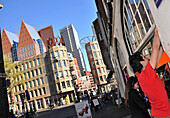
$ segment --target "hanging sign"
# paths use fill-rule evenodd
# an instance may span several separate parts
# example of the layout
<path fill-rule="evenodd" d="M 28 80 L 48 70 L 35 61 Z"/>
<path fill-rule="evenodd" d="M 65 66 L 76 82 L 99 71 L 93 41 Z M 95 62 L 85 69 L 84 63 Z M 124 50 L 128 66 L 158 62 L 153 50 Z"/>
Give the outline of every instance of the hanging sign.
<path fill-rule="evenodd" d="M 154 0 L 155 3 L 157 8 L 159 7 L 162 1 L 163 0 Z"/>

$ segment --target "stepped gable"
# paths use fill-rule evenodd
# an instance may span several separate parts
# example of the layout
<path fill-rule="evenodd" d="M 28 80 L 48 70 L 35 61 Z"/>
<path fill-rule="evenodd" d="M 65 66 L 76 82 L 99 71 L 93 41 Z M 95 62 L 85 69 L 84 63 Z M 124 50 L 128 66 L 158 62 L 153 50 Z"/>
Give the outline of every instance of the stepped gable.
<path fill-rule="evenodd" d="M 31 26 L 23 22 L 25 21 L 22 20 L 21 26 L 19 39 L 18 48 L 21 48 L 27 46 L 31 44 L 34 44 L 35 43 L 33 39 L 40 39 L 40 38 L 35 29 Z"/>
<path fill-rule="evenodd" d="M 3 28 L 2 37 L 2 43 L 3 55 L 5 55 L 9 53 L 11 53 L 12 44 L 11 43 L 10 38 L 11 38 L 13 37 L 9 37 L 6 30 Z"/>

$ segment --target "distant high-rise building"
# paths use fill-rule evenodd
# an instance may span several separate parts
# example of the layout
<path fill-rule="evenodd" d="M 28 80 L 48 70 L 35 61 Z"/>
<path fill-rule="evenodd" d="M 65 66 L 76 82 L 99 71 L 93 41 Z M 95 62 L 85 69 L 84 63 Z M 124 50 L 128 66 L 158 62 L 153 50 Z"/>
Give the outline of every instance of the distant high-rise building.
<path fill-rule="evenodd" d="M 9 58 L 13 61 L 18 61 L 18 55 L 17 48 L 19 39 L 18 35 L 5 30 L 3 27 L 2 40 L 2 45 L 3 51 L 3 55 Z"/>
<path fill-rule="evenodd" d="M 61 36 L 64 40 L 64 42 L 68 52 L 72 53 L 74 58 L 76 58 L 78 63 L 79 68 L 81 72 L 82 75 L 84 70 L 85 71 L 86 69 L 83 56 L 82 52 L 80 48 L 80 45 L 76 29 L 74 28 L 73 24 L 69 24 L 71 25 L 65 27 L 61 29 L 60 30 L 60 34 Z"/>
<path fill-rule="evenodd" d="M 21 26 L 19 39 L 18 46 L 18 53 L 19 61 L 26 59 L 39 54 L 45 52 L 46 52 L 46 50 L 45 46 L 36 29 L 34 28 L 36 27 L 33 27 L 25 23 L 23 22 L 25 21 L 22 21 Z"/>

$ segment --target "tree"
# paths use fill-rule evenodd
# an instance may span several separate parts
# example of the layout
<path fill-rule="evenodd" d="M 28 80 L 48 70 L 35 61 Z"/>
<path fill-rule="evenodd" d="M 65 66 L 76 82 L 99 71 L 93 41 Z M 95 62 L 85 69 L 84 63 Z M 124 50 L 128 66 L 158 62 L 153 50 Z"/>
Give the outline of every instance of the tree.
<path fill-rule="evenodd" d="M 19 63 L 17 62 L 12 63 L 14 62 L 9 58 L 4 56 L 4 64 L 6 76 L 6 80 L 9 80 L 10 81 L 10 85 L 7 89 L 7 92 L 10 93 L 13 89 L 14 87 L 20 84 L 23 84 L 23 76 L 20 71 L 21 67 L 17 64 Z"/>

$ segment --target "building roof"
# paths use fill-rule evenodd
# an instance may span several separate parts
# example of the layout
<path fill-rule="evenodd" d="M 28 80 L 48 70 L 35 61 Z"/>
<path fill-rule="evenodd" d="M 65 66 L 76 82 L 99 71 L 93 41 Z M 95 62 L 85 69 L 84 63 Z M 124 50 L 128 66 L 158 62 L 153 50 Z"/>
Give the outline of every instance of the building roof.
<path fill-rule="evenodd" d="M 31 26 L 25 23 L 26 26 L 29 32 L 33 39 L 40 39 L 40 38 L 37 32 L 34 27 Z"/>
<path fill-rule="evenodd" d="M 14 33 L 7 31 L 6 32 L 11 42 L 12 45 L 13 43 L 14 42 L 18 42 L 19 40 L 18 36 Z"/>

